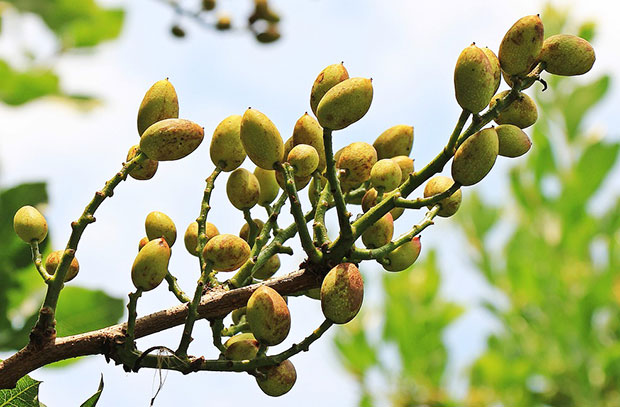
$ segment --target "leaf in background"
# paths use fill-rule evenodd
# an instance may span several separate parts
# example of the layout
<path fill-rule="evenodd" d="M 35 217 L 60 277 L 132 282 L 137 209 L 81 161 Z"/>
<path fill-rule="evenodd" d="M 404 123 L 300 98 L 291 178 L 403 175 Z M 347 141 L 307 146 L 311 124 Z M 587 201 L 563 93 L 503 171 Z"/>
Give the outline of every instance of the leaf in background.
<path fill-rule="evenodd" d="M 68 286 L 63 289 L 60 296 L 56 313 L 57 323 L 57 336 L 67 336 L 98 329 L 117 323 L 122 316 L 124 311 L 123 300 L 121 299 L 112 297 L 100 290 L 92 290 L 85 288 Z"/>
<path fill-rule="evenodd" d="M 364 328 L 360 321 L 364 319 L 364 314 L 359 313 L 355 319 L 338 329 L 334 339 L 334 343 L 346 368 L 359 379 L 362 380 L 365 376 L 367 371 L 378 363 L 375 348 L 368 342 Z"/>
<path fill-rule="evenodd" d="M 98 402 L 104 387 L 103 375 L 101 375 L 101 377 L 98 389 L 96 393 L 83 403 L 80 407 L 95 407 L 97 403 Z"/>
<path fill-rule="evenodd" d="M 14 70 L 7 62 L 0 60 L 0 100 L 6 104 L 15 106 L 23 104 L 40 97 L 60 94 L 59 79 L 55 73 L 48 69 L 34 68 L 23 71 Z"/>
<path fill-rule="evenodd" d="M 592 21 L 590 21 L 583 23 L 579 28 L 578 33 L 577 35 L 587 41 L 592 42 L 596 34 L 596 23 Z"/>
<path fill-rule="evenodd" d="M 40 404 L 38 400 L 38 389 L 41 382 L 33 379 L 26 375 L 18 381 L 16 387 L 13 389 L 8 389 L 0 390 L 0 407 L 40 407 Z"/>
<path fill-rule="evenodd" d="M 601 100 L 608 90 L 610 85 L 610 77 L 604 74 L 600 79 L 582 86 L 577 86 L 567 99 L 563 108 L 564 121 L 566 126 L 567 136 L 570 141 L 574 140 L 580 132 L 580 125 L 586 113 Z"/>
<path fill-rule="evenodd" d="M 479 249 L 487 234 L 500 218 L 500 209 L 486 204 L 482 201 L 477 193 L 472 191 L 464 201 L 461 208 L 457 213 L 455 218 L 467 233 L 468 238 L 474 238 L 476 242 L 473 242 Z"/>

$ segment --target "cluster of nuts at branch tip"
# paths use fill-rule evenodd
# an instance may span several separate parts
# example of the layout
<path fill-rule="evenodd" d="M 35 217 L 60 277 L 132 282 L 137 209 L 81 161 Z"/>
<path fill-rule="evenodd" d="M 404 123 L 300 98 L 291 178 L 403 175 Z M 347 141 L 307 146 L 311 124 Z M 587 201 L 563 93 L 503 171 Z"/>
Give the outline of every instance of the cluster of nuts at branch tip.
<path fill-rule="evenodd" d="M 280 17 L 270 6 L 267 0 L 253 0 L 254 5 L 251 13 L 247 18 L 248 28 L 254 35 L 256 40 L 261 43 L 267 44 L 277 41 L 280 37 L 279 27 Z M 230 31 L 233 27 L 232 18 L 229 13 L 219 10 L 212 26 L 219 31 Z M 189 9 L 186 13 L 190 13 L 194 18 L 198 18 L 203 24 L 208 22 L 202 18 L 202 14 L 209 14 L 214 11 L 218 6 L 216 0 L 202 0 L 200 8 L 197 12 L 190 12 Z M 171 26 L 170 30 L 172 35 L 178 38 L 182 38 L 186 36 L 186 31 L 178 21 Z M 182 14 L 180 5 L 175 4 L 177 13 Z"/>
<path fill-rule="evenodd" d="M 280 199 L 271 207 L 282 189 L 289 199 L 302 245 L 308 256 L 306 265 L 319 267 L 324 276 L 320 287 L 301 293 L 319 300 L 327 325 L 348 323 L 356 316 L 362 306 L 364 286 L 356 259 L 375 259 L 386 271 L 397 272 L 411 267 L 421 253 L 420 231 L 429 224 L 434 216 L 449 217 L 456 213 L 461 203 L 461 187 L 477 184 L 490 172 L 498 156 L 519 157 L 529 151 L 532 142 L 522 129 L 532 125 L 537 119 L 536 106 L 532 98 L 518 91 L 537 80 L 542 69 L 556 75 L 578 75 L 587 72 L 594 63 L 594 51 L 588 42 L 578 37 L 561 34 L 544 39 L 543 24 L 538 16 L 527 16 L 517 21 L 504 36 L 497 57 L 491 50 L 470 45 L 458 57 L 454 73 L 456 100 L 464 111 L 446 149 L 432 162 L 445 164 L 453 154 L 451 177 L 432 175 L 439 172 L 431 165 L 416 173 L 411 155 L 415 131 L 411 125 L 395 125 L 382 132 L 373 143 L 352 142 L 331 156 L 331 131 L 346 128 L 361 119 L 369 110 L 373 96 L 372 80 L 365 78 L 351 78 L 342 63 L 329 65 L 317 76 L 310 93 L 310 108 L 315 117 L 306 112 L 295 123 L 291 136 L 284 142 L 274 122 L 257 109 L 249 108 L 241 115 L 228 116 L 217 125 L 210 140 L 210 157 L 216 169 L 208 180 L 200 218 L 188 225 L 184 237 L 185 247 L 191 255 L 199 257 L 203 275 L 213 276 L 217 273 L 249 270 L 249 274 L 231 288 L 271 279 L 280 267 L 279 251 L 265 245 L 272 231 L 275 244 L 281 230 L 273 223 L 284 200 Z M 168 79 L 156 82 L 147 92 L 139 108 L 137 122 L 140 142 L 128 151 L 126 168 L 133 179 L 148 180 L 156 174 L 159 161 L 179 160 L 198 148 L 204 137 L 204 128 L 189 120 L 180 119 L 177 93 Z M 232 312 L 233 325 L 214 337 L 231 336 L 219 349 L 228 361 L 249 361 L 263 357 L 267 347 L 281 344 L 290 332 L 291 317 L 286 299 L 269 285 L 262 285 L 252 293 L 245 306 Z M 173 220 L 161 211 L 148 213 L 145 222 L 146 237 L 141 240 L 131 271 L 131 280 L 139 292 L 154 290 L 169 275 L 168 266 L 177 231 Z M 211 189 L 219 172 L 229 173 L 225 190 L 232 206 L 243 212 L 246 222 L 237 235 L 220 232 L 214 224 L 205 221 Z M 336 243 L 320 237 L 325 210 L 336 206 L 342 238 L 346 226 L 353 235 L 345 203 L 361 206 L 360 229 L 337 259 L 313 260 L 312 254 L 334 256 Z M 285 352 L 279 363 L 251 370 L 261 390 L 272 397 L 288 393 L 296 381 L 295 368 Z M 26 206 L 18 210 L 14 219 L 15 233 L 35 250 L 47 234 L 47 223 L 34 207 Z M 407 207 L 418 208 L 426 205 L 430 209 L 424 222 L 394 241 L 394 223 Z M 313 206 L 315 241 L 311 238 L 296 194 L 309 184 L 308 197 Z M 45 265 L 48 274 L 53 276 L 64 253 L 60 251 L 49 255 Z M 426 180 L 422 199 L 407 202 L 406 194 Z M 257 205 L 265 207 L 270 218 L 266 221 L 252 218 L 249 211 Z M 66 275 L 65 282 L 76 276 L 79 266 L 74 258 Z M 498 93 L 502 75 L 513 90 Z M 253 172 L 241 167 L 247 156 L 256 167 Z M 464 123 L 472 113 L 472 127 L 461 134 Z M 359 235 L 366 250 L 355 248 L 354 241 Z M 492 117 L 499 126 L 482 128 Z M 193 303 L 195 307 L 202 292 L 199 285 Z M 488 114 L 477 115 L 488 106 Z M 371 225 L 363 220 L 377 218 Z"/>

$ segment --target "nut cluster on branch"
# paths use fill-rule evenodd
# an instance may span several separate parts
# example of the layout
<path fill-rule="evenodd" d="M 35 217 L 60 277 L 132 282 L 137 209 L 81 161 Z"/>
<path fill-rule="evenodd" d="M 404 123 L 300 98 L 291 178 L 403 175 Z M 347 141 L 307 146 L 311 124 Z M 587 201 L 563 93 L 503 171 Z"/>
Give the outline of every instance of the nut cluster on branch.
<path fill-rule="evenodd" d="M 538 16 L 526 16 L 515 23 L 504 36 L 497 57 L 493 51 L 471 44 L 457 58 L 454 76 L 456 100 L 463 110 L 443 150 L 423 168 L 416 171 L 411 154 L 414 133 L 412 125 L 394 125 L 379 135 L 373 144 L 355 141 L 333 154 L 332 133 L 350 126 L 362 118 L 372 105 L 373 87 L 371 79 L 350 77 L 343 64 L 328 65 L 317 77 L 310 90 L 310 107 L 316 118 L 305 112 L 296 122 L 291 136 L 284 142 L 276 125 L 256 107 L 226 118 L 215 128 L 210 143 L 210 156 L 215 168 L 207 180 L 197 219 L 188 226 L 183 239 L 188 252 L 198 258 L 200 276 L 193 294 L 185 294 L 168 268 L 177 233 L 174 221 L 160 211 L 146 215 L 145 232 L 130 273 L 136 290 L 129 295 L 129 314 L 123 337 L 99 351 L 131 371 L 150 366 L 187 372 L 202 370 L 244 371 L 255 377 L 259 387 L 271 397 L 287 393 L 296 381 L 296 371 L 289 358 L 305 350 L 331 326 L 352 321 L 362 306 L 364 287 L 358 264 L 373 259 L 390 273 L 410 268 L 421 252 L 420 233 L 433 223 L 435 216 L 448 217 L 456 214 L 462 199 L 461 187 L 477 184 L 490 172 L 498 156 L 517 157 L 529 151 L 532 142 L 522 129 L 534 123 L 538 115 L 534 101 L 521 91 L 539 80 L 543 69 L 558 75 L 575 75 L 587 72 L 594 62 L 594 52 L 586 41 L 565 34 L 544 39 L 542 23 Z M 178 118 L 178 97 L 168 79 L 155 83 L 147 92 L 138 112 L 139 144 L 131 147 L 123 168 L 96 195 L 73 226 L 73 232 L 65 250 L 53 253 L 43 268 L 37 246 L 47 235 L 46 219 L 33 207 L 23 207 L 15 214 L 14 231 L 32 247 L 35 265 L 49 288 L 27 349 L 54 347 L 54 312 L 63 284 L 77 274 L 75 254 L 83 229 L 94 220 L 94 211 L 127 175 L 141 181 L 154 177 L 160 161 L 177 160 L 190 154 L 203 142 L 204 128 L 191 121 Z M 278 279 L 272 280 L 280 265 L 280 254 L 292 254 L 292 249 L 284 244 L 298 234 L 305 256 L 304 269 L 315 276 L 316 286 L 295 293 L 320 300 L 325 321 L 304 340 L 277 354 L 268 354 L 268 347 L 282 343 L 289 335 L 291 316 L 286 299 L 278 291 Z M 155 357 L 136 348 L 137 303 L 142 294 L 155 288 L 164 281 L 187 311 L 178 348 L 169 355 Z M 213 343 L 220 357 L 212 360 L 187 354 L 204 295 L 218 291 L 243 294 L 245 300 L 232 314 L 232 325 L 223 326 L 228 310 L 211 319 Z M 246 221 L 238 236 L 218 231 L 227 225 L 208 222 L 212 192 L 221 173 L 229 173 L 225 188 L 229 201 Z M 394 224 L 406 209 L 427 211 L 408 232 L 394 238 Z M 339 232 L 334 240 L 329 239 L 326 212 L 336 209 Z M 283 229 L 278 223 L 279 214 L 287 203 L 295 222 Z M 312 206 L 305 213 L 298 193 L 306 188 Z M 10 358 L 0 365 L 0 375 L 7 375 L 15 359 Z M 452 158 L 451 177 L 437 175 Z M 266 218 L 255 218 L 251 213 L 258 206 L 265 208 Z M 257 168 L 252 172 L 240 167 L 247 157 Z M 502 76 L 512 89 L 497 94 Z M 407 199 L 424 184 L 421 197 Z M 351 208 L 359 206 L 359 216 L 353 219 Z M 494 119 L 498 126 L 485 128 Z M 244 287 L 253 286 L 250 297 Z"/>

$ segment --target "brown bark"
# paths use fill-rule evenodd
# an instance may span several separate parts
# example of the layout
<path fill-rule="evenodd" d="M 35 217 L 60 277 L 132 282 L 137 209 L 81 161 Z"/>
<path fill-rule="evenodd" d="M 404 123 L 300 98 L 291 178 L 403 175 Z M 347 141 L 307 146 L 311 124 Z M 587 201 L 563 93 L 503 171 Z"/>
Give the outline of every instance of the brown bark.
<path fill-rule="evenodd" d="M 36 347 L 30 344 L 23 348 L 12 356 L 0 363 L 0 389 L 13 388 L 20 378 L 38 368 L 57 361 L 82 356 L 98 354 L 108 355 L 113 347 L 123 343 L 125 335 L 126 323 L 122 323 L 94 331 L 72 336 L 58 338 L 42 347 Z M 223 317 L 235 309 L 244 306 L 254 290 L 262 284 L 255 284 L 250 286 L 240 288 L 229 291 L 215 290 L 208 292 L 204 295 L 198 308 L 199 319 Z M 141 338 L 183 324 L 187 313 L 187 303 L 173 307 L 136 319 L 135 338 Z M 315 273 L 301 269 L 282 277 L 263 283 L 277 290 L 280 294 L 285 295 L 320 286 L 320 277 Z"/>

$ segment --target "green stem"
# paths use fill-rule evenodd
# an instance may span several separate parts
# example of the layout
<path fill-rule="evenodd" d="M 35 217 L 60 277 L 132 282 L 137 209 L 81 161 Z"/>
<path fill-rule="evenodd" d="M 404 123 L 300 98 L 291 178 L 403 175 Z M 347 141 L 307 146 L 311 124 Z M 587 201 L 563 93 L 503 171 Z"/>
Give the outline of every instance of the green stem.
<path fill-rule="evenodd" d="M 165 277 L 168 284 L 169 291 L 171 291 L 180 302 L 185 303 L 189 302 L 191 300 L 180 287 L 178 284 L 177 279 L 168 271 Z"/>
<path fill-rule="evenodd" d="M 419 209 L 425 207 L 431 206 L 437 203 L 450 196 L 458 190 L 462 186 L 458 183 L 454 183 L 450 188 L 443 192 L 429 197 L 423 198 L 418 198 L 414 200 L 409 200 L 402 198 L 394 198 L 394 203 L 395 207 L 400 207 L 410 209 Z"/>
<path fill-rule="evenodd" d="M 289 201 L 291 205 L 291 214 L 293 215 L 299 234 L 302 247 L 308 256 L 309 259 L 312 263 L 319 264 L 322 258 L 322 253 L 315 247 L 312 239 L 309 233 L 297 192 L 295 188 L 295 183 L 290 164 L 286 163 L 282 164 L 278 163 L 276 169 L 284 175 L 286 191 L 289 197 Z"/>
<path fill-rule="evenodd" d="M 206 278 L 205 283 L 209 286 L 215 286 L 219 285 L 216 279 L 208 273 L 204 274 L 207 267 L 207 263 L 203 254 L 203 250 L 207 242 L 206 227 L 207 217 L 211 208 L 210 203 L 210 199 L 214 186 L 215 181 L 222 170 L 218 165 L 213 171 L 211 175 L 206 180 L 206 184 L 201 205 L 199 217 L 196 220 L 198 224 L 198 234 L 197 251 L 199 259 L 201 272 L 201 279 Z"/>
<path fill-rule="evenodd" d="M 244 218 L 248 225 L 249 229 L 248 238 L 248 242 L 247 242 L 250 247 L 254 247 L 253 246 L 258 233 L 258 228 L 256 224 L 252 218 L 250 211 L 250 209 L 245 209 L 243 210 Z"/>
<path fill-rule="evenodd" d="M 249 331 L 250 327 L 248 322 L 244 322 L 236 325 L 231 325 L 230 327 L 222 329 L 221 332 L 221 336 L 233 336 L 240 332 L 244 332 Z"/>
<path fill-rule="evenodd" d="M 129 302 L 127 306 L 128 310 L 128 319 L 126 333 L 126 337 L 124 345 L 127 350 L 135 349 L 135 344 L 134 340 L 135 336 L 135 327 L 137 315 L 137 302 L 140 297 L 142 293 L 142 289 L 137 289 L 135 293 L 129 293 Z"/>
<path fill-rule="evenodd" d="M 337 212 L 340 230 L 340 235 L 344 241 L 350 241 L 353 233 L 349 219 L 351 215 L 347 210 L 340 184 L 338 181 L 336 171 L 333 155 L 332 136 L 332 130 L 330 129 L 324 128 L 323 132 L 326 160 L 326 174 L 331 193 L 334 199 Z"/>
<path fill-rule="evenodd" d="M 351 251 L 349 258 L 351 260 L 362 260 L 381 259 L 397 248 L 410 241 L 426 228 L 434 223 L 433 220 L 440 208 L 440 204 L 436 204 L 432 209 L 428 211 L 422 221 L 414 226 L 408 233 L 402 235 L 397 239 L 385 245 L 375 249 L 362 249 L 354 247 Z"/>
<path fill-rule="evenodd" d="M 50 284 L 52 277 L 50 274 L 48 274 L 42 262 L 42 257 L 39 249 L 39 245 L 37 240 L 33 240 L 30 244 L 31 247 L 32 259 L 36 269 L 46 284 Z"/>
<path fill-rule="evenodd" d="M 112 197 L 116 186 L 127 178 L 129 172 L 148 158 L 144 153 L 139 153 L 131 160 L 123 165 L 120 171 L 115 174 L 111 179 L 107 181 L 102 189 L 96 192 L 93 198 L 86 207 L 78 220 L 71 223 L 72 232 L 69 239 L 59 265 L 54 275 L 50 279 L 45 299 L 39 313 L 38 319 L 31 333 L 31 341 L 42 342 L 53 338 L 55 335 L 54 322 L 55 324 L 55 312 L 60 292 L 62 290 L 64 281 L 70 265 L 75 255 L 79 242 L 84 231 L 88 224 L 95 222 L 94 214 L 103 201 L 108 197 Z"/>
<path fill-rule="evenodd" d="M 218 318 L 211 321 L 210 320 L 210 324 L 212 332 L 213 342 L 214 345 L 223 355 L 226 351 L 226 347 L 222 343 L 222 335 L 221 333 L 224 328 L 223 320 L 222 318 Z"/>
<path fill-rule="evenodd" d="M 329 239 L 325 221 L 325 216 L 327 211 L 330 207 L 329 200 L 331 196 L 329 189 L 330 189 L 327 183 L 319 195 L 316 206 L 316 212 L 313 224 L 313 238 L 317 247 L 321 247 L 324 243 L 328 243 Z"/>

